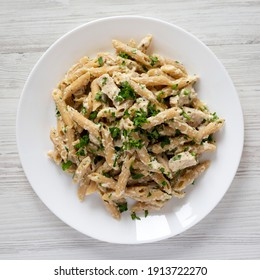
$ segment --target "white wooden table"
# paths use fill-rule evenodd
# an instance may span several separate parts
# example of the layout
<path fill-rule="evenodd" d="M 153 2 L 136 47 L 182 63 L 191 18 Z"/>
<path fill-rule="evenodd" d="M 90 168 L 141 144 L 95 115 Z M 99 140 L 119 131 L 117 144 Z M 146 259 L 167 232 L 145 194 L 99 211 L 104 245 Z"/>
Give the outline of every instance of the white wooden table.
<path fill-rule="evenodd" d="M 243 1 L 210 0 L 206 1 L 177 1 L 101 0 L 76 0 L 72 1 L 66 0 L 0 0 L 0 153 L 0 259 L 163 259 L 260 259 L 260 95 L 260 0 Z M 152 244 L 130 246 L 109 244 L 97 241 L 81 234 L 63 223 L 47 209 L 33 191 L 24 174 L 18 156 L 15 137 L 15 122 L 17 105 L 24 84 L 32 67 L 47 48 L 59 37 L 76 26 L 95 19 L 115 15 L 140 15 L 156 17 L 178 25 L 194 34 L 212 49 L 227 69 L 237 89 L 242 104 L 245 120 L 245 144 L 242 159 L 236 176 L 229 190 L 222 201 L 203 221 L 179 236 Z"/>

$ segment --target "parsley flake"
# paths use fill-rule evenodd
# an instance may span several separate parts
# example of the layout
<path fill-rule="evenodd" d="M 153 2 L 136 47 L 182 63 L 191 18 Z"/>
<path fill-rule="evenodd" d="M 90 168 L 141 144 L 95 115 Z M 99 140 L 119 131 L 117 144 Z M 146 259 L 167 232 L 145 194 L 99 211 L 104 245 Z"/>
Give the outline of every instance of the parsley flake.
<path fill-rule="evenodd" d="M 108 77 L 107 79 L 107 77 L 103 77 L 102 80 L 102 86 L 106 85 Z"/>
<path fill-rule="evenodd" d="M 62 170 L 64 171 L 68 169 L 73 163 L 69 160 L 66 162 L 62 162 Z"/>
<path fill-rule="evenodd" d="M 99 57 L 98 59 L 98 63 L 100 67 L 103 66 L 104 63 L 103 58 L 104 57 Z"/>
<path fill-rule="evenodd" d="M 132 220 L 140 220 L 140 217 L 137 216 L 135 212 L 132 212 L 131 215 Z"/>
<path fill-rule="evenodd" d="M 169 137 L 165 136 L 164 135 L 161 139 L 161 147 L 164 148 L 164 146 L 169 145 L 170 144 L 170 140 Z"/>
<path fill-rule="evenodd" d="M 145 176 L 142 174 L 131 174 L 131 177 L 136 180 L 141 178 Z"/>
<path fill-rule="evenodd" d="M 178 154 L 179 155 L 175 155 L 173 158 L 174 161 L 179 160 L 181 159 L 182 155 Z"/>
<path fill-rule="evenodd" d="M 109 128 L 112 138 L 114 139 L 118 139 L 120 135 L 121 131 L 118 127 L 111 127 Z"/>
<path fill-rule="evenodd" d="M 89 117 L 90 120 L 94 120 L 97 116 L 98 112 L 97 111 L 93 111 L 93 113 L 92 111 Z"/>
<path fill-rule="evenodd" d="M 178 84 L 173 84 L 172 87 L 173 91 L 174 90 L 178 89 Z"/>
<path fill-rule="evenodd" d="M 117 206 L 120 212 L 120 213 L 124 212 L 128 210 L 127 202 L 123 202 L 125 203 L 117 203 Z"/>
<path fill-rule="evenodd" d="M 158 61 L 159 60 L 158 57 L 154 56 L 153 58 L 153 56 L 149 56 L 151 63 L 150 61 L 151 66 L 154 66 Z"/>
<path fill-rule="evenodd" d="M 125 81 L 121 83 L 121 87 L 120 91 L 116 97 L 115 96 L 115 101 L 120 102 L 124 100 L 129 99 L 135 100 L 136 98 L 135 92 L 132 87 L 131 87 L 127 81 Z"/>
<path fill-rule="evenodd" d="M 84 147 L 88 145 L 89 143 L 89 135 L 88 133 L 86 134 L 80 138 L 80 142 L 74 146 L 76 149 L 79 149 Z"/>
<path fill-rule="evenodd" d="M 129 55 L 123 52 L 120 52 L 118 55 L 123 58 L 125 59 L 129 59 L 131 57 Z"/>

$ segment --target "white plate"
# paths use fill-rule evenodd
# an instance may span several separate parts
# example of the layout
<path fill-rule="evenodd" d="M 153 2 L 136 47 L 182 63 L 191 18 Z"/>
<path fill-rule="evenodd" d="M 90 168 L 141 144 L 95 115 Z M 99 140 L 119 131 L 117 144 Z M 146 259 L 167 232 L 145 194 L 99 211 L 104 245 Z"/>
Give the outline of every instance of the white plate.
<path fill-rule="evenodd" d="M 205 45 L 192 35 L 174 25 L 152 18 L 126 16 L 106 18 L 85 24 L 66 34 L 53 44 L 40 59 L 33 69 L 25 85 L 20 101 L 17 118 L 17 140 L 21 161 L 28 180 L 39 197 L 52 212 L 70 226 L 87 235 L 100 240 L 116 243 L 140 243 L 151 242 L 167 238 L 178 234 L 195 225 L 213 209 L 221 199 L 230 185 L 238 167 L 243 147 L 243 117 L 237 93 L 228 74 L 218 59 Z M 197 86 L 199 97 L 209 105 L 210 110 L 215 111 L 226 120 L 225 126 L 217 136 L 218 149 L 212 157 L 212 164 L 203 176 L 196 181 L 195 186 L 189 187 L 187 195 L 183 200 L 174 199 L 161 211 L 140 220 L 132 221 L 128 213 L 124 213 L 121 221 L 116 221 L 107 213 L 98 197 L 92 195 L 81 204 L 77 197 L 77 187 L 71 183 L 71 177 L 65 174 L 62 170 L 49 160 L 46 154 L 52 147 L 49 137 L 50 126 L 55 126 L 55 108 L 51 96 L 52 90 L 63 77 L 67 69 L 80 58 L 85 55 L 92 56 L 98 52 L 112 50 L 111 40 L 115 38 L 125 41 L 132 38 L 138 41 L 149 32 L 154 36 L 152 47 L 155 52 L 183 62 L 190 74 L 197 73 L 201 78 Z"/>

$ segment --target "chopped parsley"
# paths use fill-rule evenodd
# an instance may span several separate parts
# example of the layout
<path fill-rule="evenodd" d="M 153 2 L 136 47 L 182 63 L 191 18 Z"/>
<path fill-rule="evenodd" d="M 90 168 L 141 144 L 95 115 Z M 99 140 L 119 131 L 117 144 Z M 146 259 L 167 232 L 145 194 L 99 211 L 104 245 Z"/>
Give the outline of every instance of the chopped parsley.
<path fill-rule="evenodd" d="M 140 220 L 140 217 L 137 216 L 135 212 L 132 212 L 131 215 L 132 220 Z"/>
<path fill-rule="evenodd" d="M 60 117 L 61 115 L 56 105 L 56 117 Z"/>
<path fill-rule="evenodd" d="M 104 57 L 99 57 L 98 59 L 98 63 L 100 67 L 103 66 L 104 63 L 103 58 Z"/>
<path fill-rule="evenodd" d="M 123 58 L 128 59 L 131 57 L 127 54 L 123 52 L 120 52 L 118 55 Z"/>
<path fill-rule="evenodd" d="M 86 115 L 87 111 L 86 107 L 82 106 L 81 113 L 84 115 Z"/>
<path fill-rule="evenodd" d="M 136 180 L 141 178 L 145 176 L 144 175 L 140 173 L 138 174 L 131 174 L 131 177 Z"/>
<path fill-rule="evenodd" d="M 185 96 L 189 95 L 191 91 L 189 89 L 185 89 L 183 92 L 183 93 Z"/>
<path fill-rule="evenodd" d="M 173 91 L 174 90 L 178 89 L 178 84 L 173 84 L 172 87 Z"/>
<path fill-rule="evenodd" d="M 80 148 L 76 153 L 77 156 L 85 156 L 86 154 L 85 155 L 85 150 L 82 148 Z"/>
<path fill-rule="evenodd" d="M 103 171 L 102 174 L 104 176 L 108 178 L 111 178 L 111 175 L 107 172 Z"/>
<path fill-rule="evenodd" d="M 112 138 L 114 139 L 118 139 L 120 135 L 121 131 L 118 127 L 111 127 L 109 128 Z"/>
<path fill-rule="evenodd" d="M 170 141 L 169 137 L 165 136 L 164 135 L 161 139 L 161 146 L 163 149 L 165 145 L 169 145 L 170 143 Z"/>
<path fill-rule="evenodd" d="M 127 137 L 129 132 L 125 129 L 123 129 L 122 133 L 125 138 Z"/>
<path fill-rule="evenodd" d="M 145 219 L 147 217 L 149 213 L 148 210 L 145 210 L 144 213 Z"/>
<path fill-rule="evenodd" d="M 182 155 L 178 154 L 179 155 L 175 155 L 173 158 L 174 161 L 179 160 L 181 159 Z"/>
<path fill-rule="evenodd" d="M 89 143 L 89 135 L 88 133 L 86 134 L 80 138 L 80 142 L 74 146 L 76 149 L 79 149 L 84 147 L 88 145 Z"/>
<path fill-rule="evenodd" d="M 219 118 L 216 113 L 215 111 L 212 115 L 211 121 L 215 121 L 219 119 Z"/>
<path fill-rule="evenodd" d="M 151 192 L 149 190 L 147 197 L 148 197 L 152 196 Z"/>
<path fill-rule="evenodd" d="M 136 55 L 137 51 L 136 49 L 132 49 L 131 51 L 134 55 L 135 53 Z"/>
<path fill-rule="evenodd" d="M 166 186 L 167 184 L 167 182 L 166 181 L 162 181 L 162 186 Z"/>
<path fill-rule="evenodd" d="M 156 116 L 160 111 L 161 110 L 157 110 L 155 104 L 151 104 L 150 101 L 147 107 L 147 111 L 148 117 L 152 116 Z"/>
<path fill-rule="evenodd" d="M 138 140 L 132 139 L 130 138 L 128 142 L 123 142 L 123 149 L 126 150 L 134 148 L 141 149 L 144 145 L 143 140 L 141 139 L 136 139 Z"/>
<path fill-rule="evenodd" d="M 130 115 L 128 111 L 128 110 L 127 108 L 124 112 L 123 117 L 124 115 L 124 118 L 130 117 Z"/>
<path fill-rule="evenodd" d="M 191 152 L 191 155 L 195 157 L 196 155 L 196 153 L 195 152 Z"/>
<path fill-rule="evenodd" d="M 155 57 L 151 56 L 149 56 L 151 63 L 150 61 L 151 66 L 154 66 L 158 61 L 158 57 L 153 56 Z"/>
<path fill-rule="evenodd" d="M 138 127 L 141 127 L 143 124 L 148 122 L 147 119 L 147 114 L 142 108 L 139 110 L 135 111 L 135 115 L 133 121 L 134 125 Z"/>
<path fill-rule="evenodd" d="M 116 164 L 118 159 L 118 155 L 116 155 L 116 156 L 113 163 L 113 167 L 116 167 Z"/>
<path fill-rule="evenodd" d="M 136 95 L 134 90 L 133 89 L 129 84 L 127 81 L 125 81 L 121 83 L 121 86 L 119 94 L 115 97 L 115 101 L 120 102 L 124 100 L 129 99 L 135 100 L 136 99 Z"/>
<path fill-rule="evenodd" d="M 91 112 L 91 113 L 89 117 L 90 120 L 93 120 L 97 117 L 98 111 L 95 111 Z"/>
<path fill-rule="evenodd" d="M 69 160 L 66 162 L 62 162 L 62 170 L 64 171 L 68 169 L 73 163 Z"/>
<path fill-rule="evenodd" d="M 123 202 L 125 203 L 117 203 L 117 206 L 120 212 L 120 213 L 124 212 L 128 210 L 127 202 Z"/>
<path fill-rule="evenodd" d="M 165 169 L 162 167 L 158 169 L 162 172 L 160 173 L 165 173 Z"/>
<path fill-rule="evenodd" d="M 109 78 L 105 77 L 103 78 L 102 79 L 102 86 L 106 85 L 107 81 L 107 79 Z"/>
<path fill-rule="evenodd" d="M 191 120 L 191 117 L 183 110 L 181 114 L 182 116 L 188 120 Z"/>
<path fill-rule="evenodd" d="M 162 95 L 164 95 L 164 91 L 162 89 L 157 96 L 157 99 L 160 103 L 162 100 Z"/>
<path fill-rule="evenodd" d="M 102 101 L 102 97 L 103 93 L 100 91 L 96 93 L 95 100 L 98 101 Z"/>
<path fill-rule="evenodd" d="M 157 129 L 155 127 L 149 134 L 147 131 L 147 136 L 150 142 L 151 141 L 153 143 L 157 141 L 158 141 L 158 140 L 160 136 L 160 135 Z"/>

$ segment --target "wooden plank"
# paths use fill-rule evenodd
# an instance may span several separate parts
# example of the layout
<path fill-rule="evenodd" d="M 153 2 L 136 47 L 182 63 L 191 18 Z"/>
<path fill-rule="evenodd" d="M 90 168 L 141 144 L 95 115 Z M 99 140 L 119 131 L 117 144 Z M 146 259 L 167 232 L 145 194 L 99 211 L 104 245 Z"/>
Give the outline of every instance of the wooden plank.
<path fill-rule="evenodd" d="M 175 1 L 165 0 L 162 4 L 154 0 L 140 2 L 136 0 L 126 1 L 98 0 L 94 1 L 42 0 L 37 1 L 23 0 L 14 0 L 1 2 L 0 17 L 1 31 L 0 62 L 0 259 L 137 259 L 176 259 L 260 259 L 260 190 L 259 186 L 260 180 L 260 121 L 260 67 L 259 63 L 260 53 L 260 4 L 258 0 L 244 1 L 212 1 Z M 132 246 L 109 244 L 92 239 L 79 233 L 62 222 L 46 208 L 31 188 L 23 172 L 17 152 L 15 136 L 15 117 L 20 94 L 31 69 L 42 54 L 55 40 L 68 31 L 85 22 L 102 17 L 125 14 L 153 16 L 176 24 L 191 32 L 209 46 L 219 58 L 227 69 L 237 89 L 242 104 L 245 121 L 245 146 L 238 172 L 229 190 L 217 207 L 201 222 L 183 234 L 157 243 Z"/>

